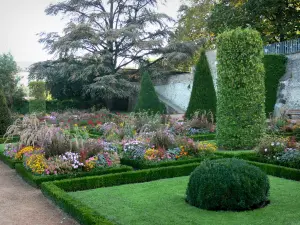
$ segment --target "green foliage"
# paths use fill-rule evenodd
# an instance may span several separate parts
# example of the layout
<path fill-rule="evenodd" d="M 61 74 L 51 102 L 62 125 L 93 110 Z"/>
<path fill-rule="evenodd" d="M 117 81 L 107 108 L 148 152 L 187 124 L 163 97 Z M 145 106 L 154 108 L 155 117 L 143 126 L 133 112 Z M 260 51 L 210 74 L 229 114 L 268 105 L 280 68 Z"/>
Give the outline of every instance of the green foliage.
<path fill-rule="evenodd" d="M 158 113 L 164 113 L 166 109 L 165 108 L 164 104 L 160 102 L 154 88 L 153 84 L 149 75 L 148 72 L 144 72 L 141 82 L 141 87 L 139 95 L 137 104 L 135 107 L 135 112 L 139 112 L 146 111 L 153 114 Z"/>
<path fill-rule="evenodd" d="M 121 164 L 131 166 L 134 168 L 139 169 L 160 168 L 161 167 L 177 166 L 187 164 L 195 163 L 198 162 L 202 162 L 203 160 L 212 159 L 216 159 L 220 157 L 216 156 L 209 156 L 211 157 L 206 156 L 204 157 L 194 158 L 188 159 L 184 159 L 173 161 L 155 162 L 139 160 L 134 160 L 126 158 L 121 158 Z"/>
<path fill-rule="evenodd" d="M 218 65 L 218 90 L 217 97 L 218 101 L 217 110 L 217 142 L 219 147 L 227 149 L 250 149 L 256 146 L 265 131 L 265 123 L 266 119 L 265 112 L 265 89 L 264 80 L 263 51 L 262 41 L 258 32 L 248 29 L 243 30 L 239 28 L 235 30 L 225 32 L 218 37 L 218 51 L 217 55 Z"/>
<path fill-rule="evenodd" d="M 286 70 L 286 66 L 287 60 L 286 56 L 282 55 L 265 55 L 263 60 L 265 69 L 265 78 L 266 100 L 266 114 L 267 116 L 274 111 L 274 106 L 276 102 L 277 98 L 277 92 L 280 79 L 285 74 Z"/>
<path fill-rule="evenodd" d="M 6 98 L 7 104 L 10 108 L 13 104 L 14 98 L 14 95 L 17 90 L 17 80 L 16 75 L 18 71 L 17 65 L 13 57 L 10 53 L 6 54 L 1 54 L 0 57 L 0 79 L 1 81 L 0 88 L 2 88 L 5 96 Z"/>
<path fill-rule="evenodd" d="M 293 180 L 300 181 L 300 170 L 298 169 L 291 168 L 275 165 L 257 162 L 251 161 L 247 161 L 248 163 L 258 167 L 269 175 L 283 178 Z"/>
<path fill-rule="evenodd" d="M 269 181 L 266 174 L 256 167 L 248 164 L 242 160 L 234 159 L 219 159 L 221 160 L 206 161 L 200 164 L 191 174 L 186 193 L 186 199 L 189 204 L 203 209 L 212 210 L 225 210 L 236 211 L 254 209 L 267 201 L 269 190 Z"/>
<path fill-rule="evenodd" d="M 191 118 L 195 112 L 200 111 L 204 111 L 208 112 L 211 111 L 215 116 L 216 110 L 216 94 L 213 81 L 206 55 L 204 50 L 201 50 L 200 58 L 196 66 L 192 91 L 189 104 L 185 115 L 187 118 Z"/>
<path fill-rule="evenodd" d="M 189 138 L 193 139 L 195 141 L 204 141 L 211 140 L 215 140 L 216 135 L 213 133 L 209 133 L 211 134 L 198 134 L 189 136 Z"/>
<path fill-rule="evenodd" d="M 37 99 L 35 100 L 30 100 L 29 103 L 29 112 L 32 113 L 39 113 L 46 112 L 46 101 L 41 99 Z"/>
<path fill-rule="evenodd" d="M 45 82 L 43 81 L 31 81 L 29 84 L 29 89 L 30 97 L 32 97 L 38 100 L 45 100 L 46 96 L 46 91 Z"/>
<path fill-rule="evenodd" d="M 242 0 L 237 2 L 235 1 L 222 0 L 214 7 L 208 20 L 208 30 L 216 34 L 219 34 L 229 29 L 233 29 L 240 27 L 245 28 L 250 26 L 260 32 L 260 33 L 265 43 L 270 43 L 292 39 L 299 37 L 299 22 L 300 4 L 298 0 Z"/>
<path fill-rule="evenodd" d="M 11 114 L 6 102 L 6 97 L 5 97 L 2 89 L 0 87 L 0 135 L 4 135 L 7 129 L 11 122 Z"/>
<path fill-rule="evenodd" d="M 108 174 L 119 173 L 123 172 L 132 171 L 132 167 L 126 166 L 107 168 L 89 171 L 90 172 L 79 172 L 67 174 L 51 175 L 43 176 L 35 175 L 33 174 L 24 167 L 23 163 L 17 163 L 15 166 L 17 172 L 24 180 L 30 184 L 35 187 L 40 187 L 42 183 L 51 181 L 55 181 L 64 179 L 69 178 L 75 178 L 93 176 Z"/>

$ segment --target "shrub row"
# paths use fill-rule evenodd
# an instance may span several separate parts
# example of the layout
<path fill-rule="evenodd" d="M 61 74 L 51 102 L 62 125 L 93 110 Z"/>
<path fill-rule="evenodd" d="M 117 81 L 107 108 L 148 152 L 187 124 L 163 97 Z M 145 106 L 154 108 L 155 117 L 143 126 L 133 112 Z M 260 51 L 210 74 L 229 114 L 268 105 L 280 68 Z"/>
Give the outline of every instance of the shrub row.
<path fill-rule="evenodd" d="M 270 175 L 287 179 L 293 180 L 300 181 L 300 170 L 298 169 L 290 168 L 276 165 L 263 163 L 252 161 L 245 161 L 248 162 L 248 163 L 258 167 L 269 175 Z"/>
<path fill-rule="evenodd" d="M 200 134 L 188 136 L 191 138 L 195 141 L 204 141 L 211 140 L 215 140 L 216 134 L 214 133 L 211 133 L 207 134 Z"/>
<path fill-rule="evenodd" d="M 103 174 L 119 173 L 123 172 L 132 171 L 133 169 L 132 167 L 126 166 L 117 167 L 113 168 L 103 169 L 94 170 L 89 172 L 79 172 L 70 174 L 54 175 L 49 175 L 45 176 L 41 175 L 35 175 L 26 169 L 22 163 L 17 163 L 15 166 L 17 172 L 24 180 L 30 184 L 35 187 L 40 187 L 43 182 L 47 182 L 51 181 L 60 180 L 68 178 L 74 178 L 90 176 L 105 175 Z"/>
<path fill-rule="evenodd" d="M 96 224 L 113 225 L 114 223 L 106 219 L 90 207 L 71 197 L 67 192 L 76 191 L 106 187 L 125 184 L 147 182 L 160 179 L 189 175 L 200 163 L 194 163 L 185 165 L 144 170 L 99 176 L 69 179 L 58 181 L 41 183 L 41 186 L 43 194 L 50 199 L 66 212 L 75 218 L 80 224 L 87 225 Z"/>
<path fill-rule="evenodd" d="M 199 163 L 205 160 L 206 159 L 217 159 L 222 157 L 220 156 L 216 156 L 214 155 L 209 157 L 207 156 L 203 158 L 204 157 L 195 158 L 191 159 L 187 159 L 171 161 L 154 162 L 143 160 L 137 160 L 122 158 L 121 160 L 121 164 L 131 166 L 136 169 L 142 169 L 159 168 L 163 167 L 176 166 L 193 163 Z"/>
<path fill-rule="evenodd" d="M 66 212 L 72 216 L 81 224 L 96 224 L 113 225 L 114 223 L 106 219 L 91 208 L 70 196 L 67 192 L 84 190 L 105 187 L 134 183 L 147 182 L 160 179 L 189 175 L 200 163 L 193 163 L 190 164 L 160 168 L 155 168 L 144 170 L 98 176 L 69 179 L 58 181 L 41 183 L 41 185 L 43 194 L 51 199 Z M 279 166 L 249 161 L 246 161 L 249 163 L 260 168 L 268 174 L 271 175 L 294 180 L 300 180 L 300 170 L 292 169 Z"/>
<path fill-rule="evenodd" d="M 2 151 L 1 153 L 0 151 L 0 160 L 10 167 L 10 168 L 14 169 L 16 165 L 17 164 L 21 162 L 19 161 L 17 161 L 5 156 Z"/>

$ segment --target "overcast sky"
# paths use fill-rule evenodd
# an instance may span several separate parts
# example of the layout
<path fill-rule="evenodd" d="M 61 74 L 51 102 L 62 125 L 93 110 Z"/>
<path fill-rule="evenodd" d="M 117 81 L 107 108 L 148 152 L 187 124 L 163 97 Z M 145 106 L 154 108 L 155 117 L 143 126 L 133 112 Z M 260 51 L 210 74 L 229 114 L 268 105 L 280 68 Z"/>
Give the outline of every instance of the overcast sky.
<path fill-rule="evenodd" d="M 59 16 L 45 16 L 44 9 L 51 3 L 57 2 L 60 0 L 0 0 L 0 28 L 1 32 L 0 39 L 0 53 L 11 52 L 17 62 L 34 62 L 46 60 L 52 58 L 43 50 L 43 46 L 39 43 L 37 34 L 41 32 L 47 32 L 60 31 L 64 28 L 64 23 Z M 165 5 L 159 5 L 159 11 L 166 13 L 170 16 L 176 18 L 178 9 L 180 5 L 180 0 L 166 0 Z"/>

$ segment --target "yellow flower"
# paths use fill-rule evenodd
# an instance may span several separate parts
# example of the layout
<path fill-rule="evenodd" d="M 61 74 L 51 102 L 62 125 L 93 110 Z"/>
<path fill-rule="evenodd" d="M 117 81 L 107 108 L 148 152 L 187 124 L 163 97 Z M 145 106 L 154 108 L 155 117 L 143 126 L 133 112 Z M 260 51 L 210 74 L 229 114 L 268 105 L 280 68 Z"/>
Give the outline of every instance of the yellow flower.
<path fill-rule="evenodd" d="M 27 153 L 31 153 L 31 152 L 40 150 L 40 148 L 38 148 L 31 146 L 27 146 L 23 148 L 19 151 L 17 153 L 15 156 L 15 159 L 20 160 L 21 160 L 24 154 Z"/>

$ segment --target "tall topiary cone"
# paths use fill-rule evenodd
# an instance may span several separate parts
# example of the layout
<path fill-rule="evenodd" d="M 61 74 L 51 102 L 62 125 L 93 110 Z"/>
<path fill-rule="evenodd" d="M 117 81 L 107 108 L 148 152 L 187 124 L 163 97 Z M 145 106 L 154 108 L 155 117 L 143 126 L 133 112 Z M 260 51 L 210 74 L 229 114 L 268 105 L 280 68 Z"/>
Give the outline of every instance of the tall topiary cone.
<path fill-rule="evenodd" d="M 7 105 L 6 99 L 4 95 L 3 91 L 0 87 L 0 135 L 4 135 L 7 129 L 11 122 L 11 114 L 9 109 Z"/>
<path fill-rule="evenodd" d="M 140 93 L 139 94 L 137 105 L 135 107 L 135 112 L 144 111 L 146 111 L 150 113 L 165 113 L 165 108 L 164 104 L 160 102 L 156 93 L 153 85 L 148 72 L 144 72 L 142 76 Z"/>
<path fill-rule="evenodd" d="M 192 91 L 188 107 L 185 115 L 188 119 L 192 117 L 196 111 L 207 111 L 205 112 L 211 111 L 215 116 L 216 110 L 216 94 L 211 73 L 206 55 L 204 50 L 201 51 L 199 62 L 198 60 L 195 71 Z"/>
<path fill-rule="evenodd" d="M 218 86 L 217 97 L 218 101 L 217 108 L 217 133 L 216 137 L 218 146 L 225 149 L 251 149 L 257 145 L 265 130 L 266 117 L 265 114 L 265 74 L 263 60 L 263 43 L 259 33 L 255 30 L 238 28 L 234 30 L 225 32 L 219 35 L 217 44 L 218 76 Z"/>

